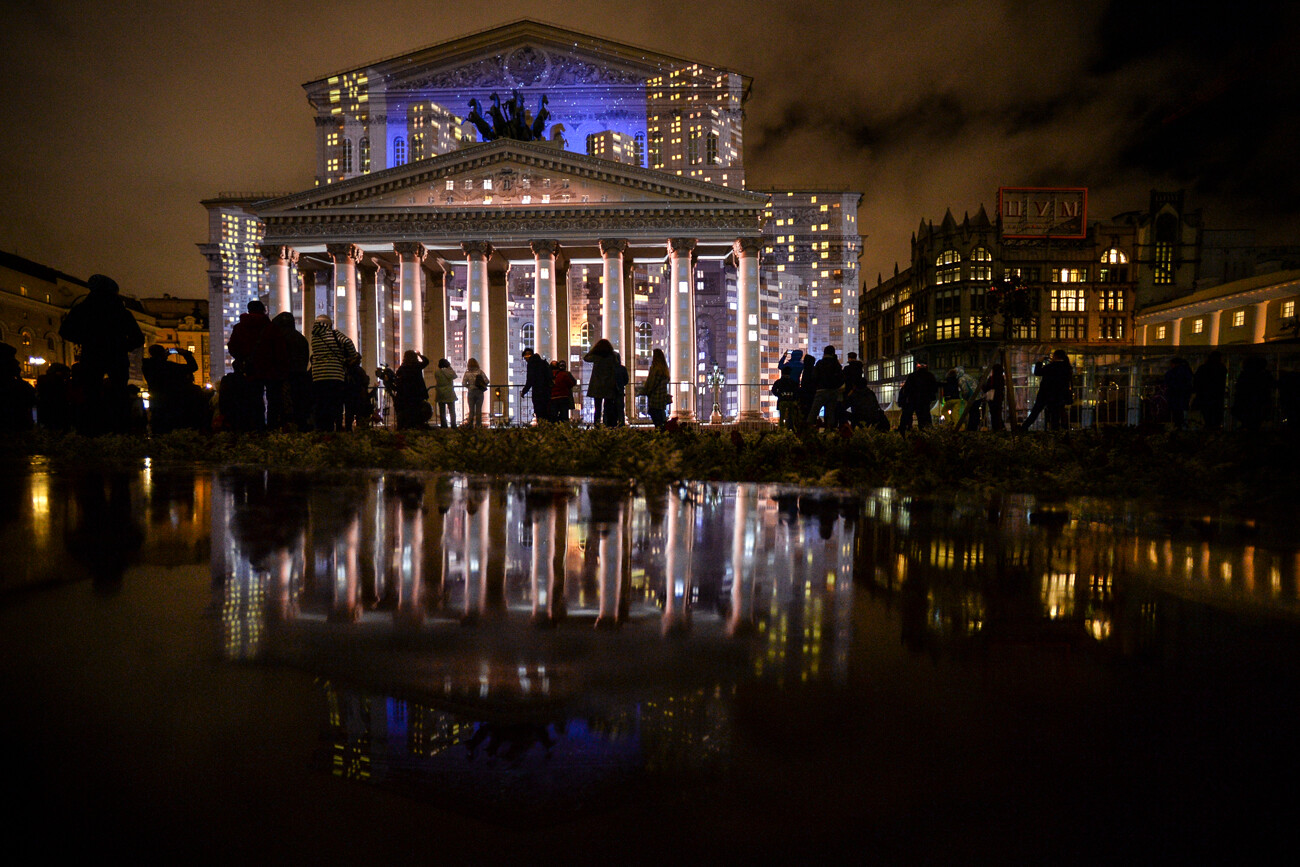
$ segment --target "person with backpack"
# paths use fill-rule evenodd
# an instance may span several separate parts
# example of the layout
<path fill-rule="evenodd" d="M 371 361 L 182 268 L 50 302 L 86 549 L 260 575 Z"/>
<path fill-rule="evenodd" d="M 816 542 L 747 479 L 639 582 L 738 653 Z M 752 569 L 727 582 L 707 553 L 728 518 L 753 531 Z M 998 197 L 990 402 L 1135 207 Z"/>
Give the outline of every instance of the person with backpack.
<path fill-rule="evenodd" d="M 467 366 L 462 379 L 462 384 L 466 390 L 468 406 L 466 417 L 467 422 L 470 427 L 483 427 L 482 411 L 484 396 L 490 384 L 490 380 L 481 368 L 477 359 L 472 357 L 467 360 Z"/>
<path fill-rule="evenodd" d="M 824 411 L 824 430 L 831 431 L 836 428 L 837 410 L 841 387 L 844 383 L 843 371 L 833 346 L 829 345 L 824 347 L 823 357 L 814 365 L 812 385 L 814 392 L 812 406 L 806 418 L 807 425 L 811 426 L 816 423 L 819 412 Z"/>
<path fill-rule="evenodd" d="M 780 367 L 781 375 L 771 388 L 770 392 L 777 400 L 777 408 L 780 418 L 780 425 L 792 431 L 798 430 L 799 386 L 798 376 L 802 371 L 802 364 L 796 366 L 784 365 Z"/>

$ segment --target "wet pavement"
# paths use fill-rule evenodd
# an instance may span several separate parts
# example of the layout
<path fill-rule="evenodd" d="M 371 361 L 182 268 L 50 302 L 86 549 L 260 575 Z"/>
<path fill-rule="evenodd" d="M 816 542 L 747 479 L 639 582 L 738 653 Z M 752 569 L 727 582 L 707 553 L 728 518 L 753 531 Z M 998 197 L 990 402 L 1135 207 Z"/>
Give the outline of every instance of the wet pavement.
<path fill-rule="evenodd" d="M 1160 858 L 1267 860 L 1290 833 L 1297 752 L 1291 707 L 1300 663 L 1300 548 L 1294 516 L 1223 514 L 1214 509 L 1002 496 L 941 501 L 740 484 L 696 484 L 648 491 L 588 480 L 512 480 L 391 473 L 202 472 L 153 469 L 107 475 L 53 472 L 38 463 L 0 483 L 0 686 L 7 701 L 14 822 L 32 855 L 129 853 L 210 863 L 238 857 L 303 864 L 370 858 L 422 863 L 449 858 L 642 862 L 670 857 L 756 863 L 848 853 L 860 861 L 1036 863 Z"/>

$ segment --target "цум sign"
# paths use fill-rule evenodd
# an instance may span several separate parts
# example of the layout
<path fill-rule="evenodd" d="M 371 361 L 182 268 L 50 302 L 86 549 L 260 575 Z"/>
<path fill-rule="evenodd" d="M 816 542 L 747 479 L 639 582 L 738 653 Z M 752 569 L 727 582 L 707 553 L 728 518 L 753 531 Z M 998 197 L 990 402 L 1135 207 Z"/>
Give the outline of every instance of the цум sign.
<path fill-rule="evenodd" d="M 1056 188 L 1034 187 L 1001 187 L 998 194 L 998 212 L 1001 219 L 1001 233 L 1003 238 L 1047 238 L 1080 239 L 1086 238 L 1087 188 L 1062 187 Z"/>

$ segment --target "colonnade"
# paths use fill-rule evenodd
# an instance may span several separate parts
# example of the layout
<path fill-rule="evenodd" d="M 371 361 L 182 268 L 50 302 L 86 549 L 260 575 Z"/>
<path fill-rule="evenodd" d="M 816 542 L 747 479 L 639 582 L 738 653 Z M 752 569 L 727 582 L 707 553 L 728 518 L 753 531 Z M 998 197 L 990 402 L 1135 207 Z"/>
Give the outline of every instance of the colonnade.
<path fill-rule="evenodd" d="M 332 266 L 332 286 L 318 286 L 313 271 L 302 269 L 302 303 L 295 304 L 291 268 L 304 255 L 290 246 L 269 244 L 263 247 L 272 313 L 301 309 L 301 329 L 310 337 L 318 291 L 331 291 L 335 327 L 355 341 L 367 369 L 400 357 L 405 350 L 416 349 L 434 360 L 447 354 L 448 293 L 452 267 L 462 261 L 466 269 L 466 355 L 477 359 L 497 388 L 505 387 L 510 359 L 505 268 L 528 260 L 514 257 L 523 245 L 518 241 L 469 240 L 448 247 L 402 240 L 381 251 L 351 243 L 326 243 L 324 264 Z M 596 241 L 603 269 L 601 296 L 602 332 L 627 363 L 633 354 L 633 249 L 665 245 L 669 274 L 669 345 L 665 351 L 673 378 L 673 415 L 681 421 L 693 421 L 698 369 L 695 311 L 695 267 L 700 240 L 682 237 L 658 243 L 614 237 Z M 539 239 L 527 242 L 534 278 L 534 349 L 546 359 L 565 358 L 570 348 L 566 251 L 559 240 Z M 734 240 L 728 253 L 737 268 L 736 334 L 739 383 L 753 385 L 760 378 L 758 236 Z M 739 419 L 761 419 L 758 388 L 740 388 Z M 386 283 L 398 287 L 397 311 L 387 310 L 378 287 Z M 436 261 L 442 280 L 425 266 Z"/>

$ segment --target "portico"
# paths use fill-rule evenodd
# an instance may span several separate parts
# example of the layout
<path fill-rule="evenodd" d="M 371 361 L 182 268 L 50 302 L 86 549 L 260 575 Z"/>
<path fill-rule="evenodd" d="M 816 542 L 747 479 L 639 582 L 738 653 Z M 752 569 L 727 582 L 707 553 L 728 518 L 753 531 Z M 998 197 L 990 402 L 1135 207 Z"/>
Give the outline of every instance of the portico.
<path fill-rule="evenodd" d="M 546 358 L 564 358 L 572 347 L 567 272 L 576 264 L 600 268 L 601 333 L 629 363 L 632 355 L 633 268 L 640 263 L 670 266 L 669 345 L 664 347 L 672 372 L 675 416 L 686 421 L 694 418 L 693 400 L 682 399 L 697 383 L 694 262 L 702 257 L 731 259 L 737 269 L 736 348 L 741 383 L 758 376 L 758 257 L 765 196 L 565 151 L 545 143 L 499 140 L 259 204 L 256 210 L 267 226 L 264 244 L 274 309 L 314 310 L 316 293 L 329 291 L 336 325 L 356 342 L 368 366 L 394 362 L 411 347 L 434 359 L 448 354 L 448 289 L 458 268 L 465 275 L 466 355 L 477 358 L 498 390 L 492 401 L 510 400 L 504 389 L 511 351 L 507 323 L 507 275 L 513 267 L 532 272 L 534 348 Z M 759 418 L 757 388 L 742 388 L 739 400 L 740 418 Z M 301 278 L 301 302 L 294 304 L 288 267 L 296 260 Z M 310 331 L 312 315 L 301 315 L 303 329 Z"/>

